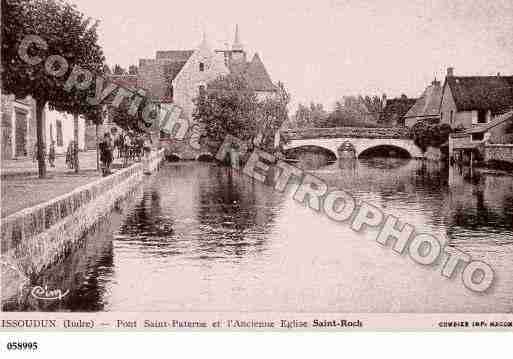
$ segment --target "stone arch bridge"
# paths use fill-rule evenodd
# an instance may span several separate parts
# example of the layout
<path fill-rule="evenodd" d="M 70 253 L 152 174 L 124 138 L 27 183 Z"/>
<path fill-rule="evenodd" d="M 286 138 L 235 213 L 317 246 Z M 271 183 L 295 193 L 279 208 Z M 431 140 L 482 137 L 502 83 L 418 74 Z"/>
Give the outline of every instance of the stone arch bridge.
<path fill-rule="evenodd" d="M 402 150 L 407 152 L 410 157 L 415 158 L 423 158 L 423 151 L 416 145 L 410 137 L 408 128 L 369 128 L 347 127 L 338 127 L 336 128 L 312 128 L 288 130 L 281 130 L 280 135 L 284 137 L 286 141 L 284 148 L 286 151 L 294 149 L 317 147 L 327 150 L 337 157 L 337 159 L 352 151 L 353 156 L 357 158 L 366 151 L 379 147 L 383 147 Z"/>

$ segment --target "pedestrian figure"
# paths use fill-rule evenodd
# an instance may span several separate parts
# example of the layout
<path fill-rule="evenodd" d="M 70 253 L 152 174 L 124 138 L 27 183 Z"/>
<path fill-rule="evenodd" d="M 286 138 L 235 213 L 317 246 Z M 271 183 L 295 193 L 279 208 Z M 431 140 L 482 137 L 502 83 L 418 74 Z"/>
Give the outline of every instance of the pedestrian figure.
<path fill-rule="evenodd" d="M 111 173 L 110 169 L 113 159 L 113 147 L 112 138 L 108 132 L 104 134 L 104 140 L 99 144 L 100 156 L 100 160 L 102 163 L 102 172 L 104 176 L 105 176 Z"/>
<path fill-rule="evenodd" d="M 66 157 L 65 162 L 66 164 L 69 169 L 73 169 L 74 167 L 74 144 L 74 140 L 71 140 L 68 144 L 66 152 Z"/>
<path fill-rule="evenodd" d="M 124 136 L 121 132 L 116 139 L 116 146 L 118 150 L 118 158 L 120 158 L 123 156 L 124 150 L 125 141 L 124 140 Z"/>
<path fill-rule="evenodd" d="M 51 167 L 55 167 L 55 163 L 54 165 L 56 155 L 55 148 L 55 141 L 52 140 L 51 143 L 48 156 L 48 160 Z"/>

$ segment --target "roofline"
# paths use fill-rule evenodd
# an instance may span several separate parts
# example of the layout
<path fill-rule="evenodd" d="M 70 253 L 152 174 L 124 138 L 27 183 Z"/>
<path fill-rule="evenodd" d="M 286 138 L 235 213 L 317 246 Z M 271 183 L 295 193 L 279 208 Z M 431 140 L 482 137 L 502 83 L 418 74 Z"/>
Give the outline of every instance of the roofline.
<path fill-rule="evenodd" d="M 466 132 L 470 134 L 475 133 L 481 133 L 486 132 L 507 121 L 513 119 L 513 109 L 510 109 L 510 110 L 497 117 L 504 116 L 504 118 L 499 121 L 498 121 L 491 126 L 486 126 L 486 124 L 480 128 L 478 127 L 467 130 Z M 489 124 L 493 123 L 493 119 L 492 122 L 488 123 Z"/>

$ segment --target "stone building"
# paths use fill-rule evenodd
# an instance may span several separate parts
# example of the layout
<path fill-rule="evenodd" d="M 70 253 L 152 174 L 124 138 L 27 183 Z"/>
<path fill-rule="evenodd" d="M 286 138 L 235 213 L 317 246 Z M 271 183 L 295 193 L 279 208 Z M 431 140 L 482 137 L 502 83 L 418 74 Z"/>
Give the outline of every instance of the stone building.
<path fill-rule="evenodd" d="M 440 108 L 441 122 L 447 123 L 454 128 L 468 129 L 477 126 L 488 123 L 496 116 L 501 114 L 513 107 L 513 76 L 502 76 L 499 74 L 496 76 L 454 76 L 454 69 L 449 67 L 443 88 Z"/>
<path fill-rule="evenodd" d="M 35 114 L 35 103 L 31 98 L 21 99 L 16 99 L 15 96 L 2 94 L 1 99 L 1 159 L 7 159 L 22 158 L 32 154 L 32 149 L 36 141 Z"/>
<path fill-rule="evenodd" d="M 381 125 L 392 126 L 404 126 L 404 116 L 416 102 L 417 99 L 408 98 L 404 93 L 401 97 L 397 98 L 389 99 L 384 98 L 384 107 L 380 115 L 379 122 Z"/>
<path fill-rule="evenodd" d="M 18 99 L 11 95 L 2 95 L 1 112 L 1 159 L 19 159 L 33 156 L 37 140 L 36 129 L 36 119 L 35 102 L 32 98 Z M 63 113 L 51 110 L 46 106 L 43 115 L 43 136 L 47 151 L 51 142 L 55 141 L 56 154 L 64 154 L 70 141 L 74 139 L 74 127 L 73 116 Z M 85 150 L 85 121 L 81 116 L 79 119 L 79 150 Z"/>
<path fill-rule="evenodd" d="M 454 76 L 453 69 L 449 67 L 443 90 L 440 108 L 441 122 L 449 124 L 457 132 L 452 134 L 449 139 L 449 153 L 453 158 L 467 162 L 473 160 L 485 160 L 487 148 L 492 144 L 508 145 L 513 142 L 513 76 L 464 76 Z M 505 149 L 497 149 L 498 153 Z"/>
<path fill-rule="evenodd" d="M 419 121 L 423 120 L 429 122 L 439 122 L 440 118 L 440 103 L 442 96 L 442 90 L 441 83 L 435 79 L 424 91 L 419 98 L 404 116 L 404 124 L 408 127 L 412 127 Z"/>
<path fill-rule="evenodd" d="M 261 98 L 276 93 L 276 87 L 273 83 L 259 55 L 255 54 L 251 60 L 247 61 L 247 53 L 240 39 L 238 25 L 235 30 L 234 41 L 230 49 L 214 49 L 208 44 L 205 34 L 198 48 L 191 50 L 175 50 L 157 51 L 155 59 L 140 59 L 138 73 L 137 86 L 148 91 L 151 97 L 161 103 L 173 103 L 183 109 L 183 114 L 187 119 L 191 119 L 194 107 L 193 100 L 209 82 L 219 77 L 230 73 L 240 75 L 244 77 L 253 91 Z"/>

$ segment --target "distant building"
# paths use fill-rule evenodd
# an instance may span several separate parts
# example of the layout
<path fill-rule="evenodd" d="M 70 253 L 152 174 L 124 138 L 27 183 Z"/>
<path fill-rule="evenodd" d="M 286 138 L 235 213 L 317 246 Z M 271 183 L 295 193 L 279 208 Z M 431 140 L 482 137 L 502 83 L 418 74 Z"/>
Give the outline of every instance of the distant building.
<path fill-rule="evenodd" d="M 55 141 L 55 149 L 57 154 L 65 154 L 69 143 L 74 140 L 74 120 L 73 115 L 57 111 L 49 110 L 47 105 L 44 114 L 44 120 L 45 126 L 44 135 L 47 151 L 52 141 Z M 85 119 L 81 116 L 78 117 L 78 147 L 80 151 L 86 150 L 85 141 Z"/>
<path fill-rule="evenodd" d="M 26 157 L 32 157 L 34 153 L 37 140 L 36 129 L 36 121 L 35 102 L 32 98 L 28 97 L 24 99 L 17 99 L 12 95 L 2 95 L 1 144 L 1 159 L 18 159 Z M 74 127 L 73 116 L 63 113 L 50 110 L 46 105 L 43 115 L 43 138 L 48 151 L 51 142 L 55 141 L 56 154 L 61 154 L 65 153 L 69 142 L 73 140 L 74 136 Z M 85 120 L 79 116 L 79 150 L 85 150 Z"/>
<path fill-rule="evenodd" d="M 379 122 L 384 125 L 395 126 L 405 126 L 404 116 L 416 102 L 417 99 L 408 98 L 406 95 L 402 95 L 400 98 L 386 99 L 384 105 L 384 107 L 380 116 Z"/>
<path fill-rule="evenodd" d="M 509 132 L 512 126 L 513 118 L 513 76 L 454 76 L 453 69 L 449 67 L 443 89 L 443 94 L 441 104 L 441 121 L 448 124 L 457 131 L 449 137 L 449 154 L 459 160 L 467 161 L 472 157 L 479 160 L 483 158 L 483 146 L 490 143 L 511 143 L 511 136 Z"/>
<path fill-rule="evenodd" d="M 16 99 L 15 96 L 2 94 L 1 99 L 1 159 L 7 159 L 22 158 L 32 154 L 32 149 L 36 141 L 35 118 L 35 103 L 31 98 L 21 99 Z"/>
<path fill-rule="evenodd" d="M 206 89 L 207 84 L 218 77 L 232 73 L 240 75 L 244 77 L 252 90 L 254 90 L 260 98 L 276 93 L 276 88 L 269 76 L 265 67 L 258 54 L 254 55 L 251 61 L 247 62 L 247 54 L 241 42 L 237 25 L 233 44 L 231 49 L 215 50 L 211 48 L 205 36 L 199 46 L 193 50 L 175 50 L 157 51 L 155 59 L 140 59 L 136 85 L 147 90 L 152 98 L 161 103 L 173 103 L 182 108 L 184 117 L 191 120 L 194 107 L 193 99 L 197 97 L 202 89 Z"/>
<path fill-rule="evenodd" d="M 440 119 L 440 104 L 442 96 L 442 88 L 440 82 L 435 79 L 424 91 L 419 98 L 404 116 L 404 124 L 408 127 L 413 127 L 418 121 L 423 120 L 430 122 L 438 122 Z"/>
<path fill-rule="evenodd" d="M 513 107 L 513 76 L 476 76 L 454 76 L 453 69 L 449 67 L 443 89 L 440 108 L 441 116 L 441 122 L 448 123 L 454 128 L 468 129 L 483 124 L 490 122 L 494 116 L 501 114 Z"/>

